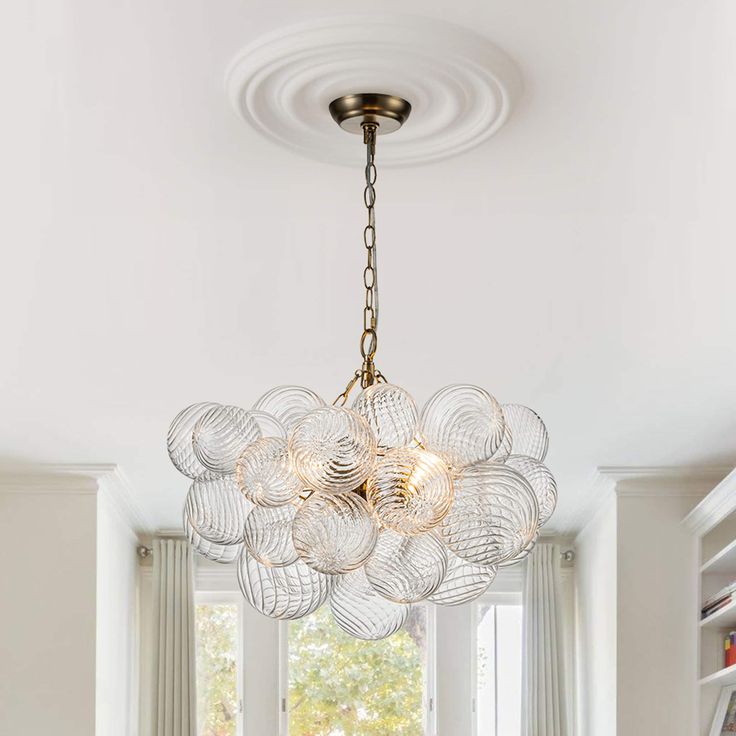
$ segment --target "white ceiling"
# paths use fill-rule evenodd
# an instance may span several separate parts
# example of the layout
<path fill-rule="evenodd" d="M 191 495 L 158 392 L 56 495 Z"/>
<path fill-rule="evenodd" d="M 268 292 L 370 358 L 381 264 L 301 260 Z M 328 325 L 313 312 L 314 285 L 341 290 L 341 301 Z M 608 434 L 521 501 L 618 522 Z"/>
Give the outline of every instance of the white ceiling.
<path fill-rule="evenodd" d="M 188 0 L 121 3 L 108 0 L 61 0 L 57 3 L 14 4 L 3 47 L 3 247 L 0 453 L 4 462 L 119 462 L 154 527 L 176 525 L 188 483 L 168 464 L 164 439 L 169 422 L 178 409 L 195 401 L 212 400 L 248 406 L 269 387 L 297 382 L 334 398 L 356 366 L 361 307 L 361 171 L 308 161 L 257 136 L 234 114 L 224 92 L 223 73 L 238 49 L 265 31 L 318 16 L 367 9 L 354 0 L 268 2 Z M 480 148 L 442 163 L 380 172 L 378 209 L 382 312 L 380 366 L 391 380 L 409 388 L 421 402 L 447 382 L 477 382 L 502 400 L 530 404 L 544 416 L 553 439 L 548 462 L 560 481 L 561 499 L 552 527 L 566 530 L 585 506 L 590 476 L 598 465 L 733 464 L 736 460 L 736 356 L 734 326 L 733 174 L 736 162 L 736 3 L 615 0 L 408 2 L 374 1 L 374 11 L 413 12 L 454 21 L 486 35 L 517 60 L 525 80 L 526 94 L 502 131 Z"/>

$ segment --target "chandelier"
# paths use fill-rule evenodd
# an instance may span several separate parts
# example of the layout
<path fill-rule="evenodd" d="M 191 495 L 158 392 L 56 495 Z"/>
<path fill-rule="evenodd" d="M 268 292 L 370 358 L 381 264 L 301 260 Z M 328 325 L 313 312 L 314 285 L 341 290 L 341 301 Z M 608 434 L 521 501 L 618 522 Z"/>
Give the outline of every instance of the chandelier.
<path fill-rule="evenodd" d="M 378 293 L 375 212 L 377 171 L 375 162 L 376 136 L 398 130 L 412 109 L 403 98 L 378 94 L 345 95 L 330 103 L 330 113 L 343 129 L 362 134 L 366 150 L 364 201 L 368 216 L 362 235 L 368 262 L 363 273 L 365 300 L 360 348 L 362 364 L 331 406 L 307 387 L 282 386 L 269 390 L 249 409 L 214 403 L 197 403 L 180 412 L 170 426 L 167 442 L 169 457 L 177 469 L 192 480 L 184 507 L 184 528 L 192 548 L 211 561 L 236 564 L 240 589 L 247 600 L 258 612 L 276 619 L 297 619 L 328 603 L 337 626 L 354 636 L 369 640 L 385 638 L 402 628 L 412 604 L 425 599 L 442 606 L 471 602 L 490 588 L 499 568 L 518 563 L 529 554 L 557 502 L 556 482 L 544 463 L 549 437 L 540 416 L 524 405 L 499 403 L 488 391 L 472 385 L 450 385 L 433 394 L 420 413 L 410 393 L 386 379 L 375 363 L 378 340 Z"/>

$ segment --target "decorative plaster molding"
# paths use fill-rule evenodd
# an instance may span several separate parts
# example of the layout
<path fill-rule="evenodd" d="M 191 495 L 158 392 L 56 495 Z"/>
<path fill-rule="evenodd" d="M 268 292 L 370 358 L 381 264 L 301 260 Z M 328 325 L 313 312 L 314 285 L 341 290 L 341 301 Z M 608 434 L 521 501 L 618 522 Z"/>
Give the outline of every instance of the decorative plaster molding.
<path fill-rule="evenodd" d="M 129 481 L 118 465 L 110 463 L 101 464 L 35 464 L 23 466 L 14 466 L 0 470 L 0 493 L 47 494 L 72 494 L 95 495 L 103 493 L 124 521 L 139 535 L 150 534 L 151 527 L 145 515 L 136 501 Z"/>
<path fill-rule="evenodd" d="M 688 515 L 683 522 L 689 529 L 701 537 L 726 517 L 736 510 L 736 469 L 733 469 Z"/>
<path fill-rule="evenodd" d="M 593 475 L 587 495 L 587 503 L 581 505 L 577 513 L 564 531 L 565 534 L 577 534 L 588 524 L 613 496 L 624 497 L 704 497 L 731 469 L 725 466 L 600 466 Z M 623 485 L 636 481 L 635 485 Z"/>
<path fill-rule="evenodd" d="M 387 93 L 402 97 L 412 104 L 412 113 L 400 132 L 380 138 L 380 165 L 416 165 L 459 154 L 484 142 L 503 126 L 523 88 L 521 75 L 513 61 L 491 41 L 472 30 L 427 17 L 375 14 L 365 15 L 338 15 L 283 28 L 255 40 L 240 52 L 227 70 L 225 84 L 232 104 L 238 114 L 258 133 L 287 148 L 314 159 L 355 166 L 361 144 L 357 137 L 340 131 L 328 112 L 329 102 L 343 95 L 367 92 Z"/>

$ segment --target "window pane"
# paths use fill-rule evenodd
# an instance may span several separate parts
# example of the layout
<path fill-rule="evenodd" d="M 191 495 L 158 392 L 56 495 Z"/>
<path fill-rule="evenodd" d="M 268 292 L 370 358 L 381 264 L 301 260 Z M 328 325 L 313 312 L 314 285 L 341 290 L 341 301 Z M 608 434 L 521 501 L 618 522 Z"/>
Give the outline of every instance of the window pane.
<path fill-rule="evenodd" d="M 219 603 L 215 604 L 200 604 L 196 606 L 196 648 L 198 728 L 198 736 L 236 736 L 239 708 L 237 661 L 238 657 L 239 609 L 236 603 Z"/>
<path fill-rule="evenodd" d="M 521 736 L 521 701 L 522 607 L 518 605 L 494 605 L 483 603 L 478 606 L 477 648 L 476 657 L 476 719 L 478 736 Z"/>
<path fill-rule="evenodd" d="M 386 736 L 391 733 L 406 736 L 423 736 L 425 732 L 425 709 L 427 645 L 427 621 L 425 606 L 414 606 L 403 630 L 379 642 L 367 642 L 351 637 L 334 624 L 327 606 L 310 616 L 288 625 L 288 719 L 290 736 Z"/>

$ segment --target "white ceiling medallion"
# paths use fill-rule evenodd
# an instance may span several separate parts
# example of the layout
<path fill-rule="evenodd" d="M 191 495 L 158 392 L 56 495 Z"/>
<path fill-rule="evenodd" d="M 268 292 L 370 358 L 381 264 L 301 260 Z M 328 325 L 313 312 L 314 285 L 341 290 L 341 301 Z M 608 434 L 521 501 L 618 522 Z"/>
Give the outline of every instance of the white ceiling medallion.
<path fill-rule="evenodd" d="M 278 143 L 308 157 L 340 164 L 356 164 L 356 148 L 351 136 L 341 135 L 326 112 L 331 101 L 346 94 L 379 90 L 408 100 L 412 105 L 411 122 L 394 135 L 386 137 L 380 146 L 383 165 L 412 165 L 442 159 L 473 148 L 489 138 L 505 123 L 522 89 L 521 75 L 513 61 L 489 40 L 467 29 L 432 19 L 403 16 L 339 16 L 283 29 L 258 39 L 240 52 L 226 73 L 226 88 L 237 113 L 261 134 Z"/>

